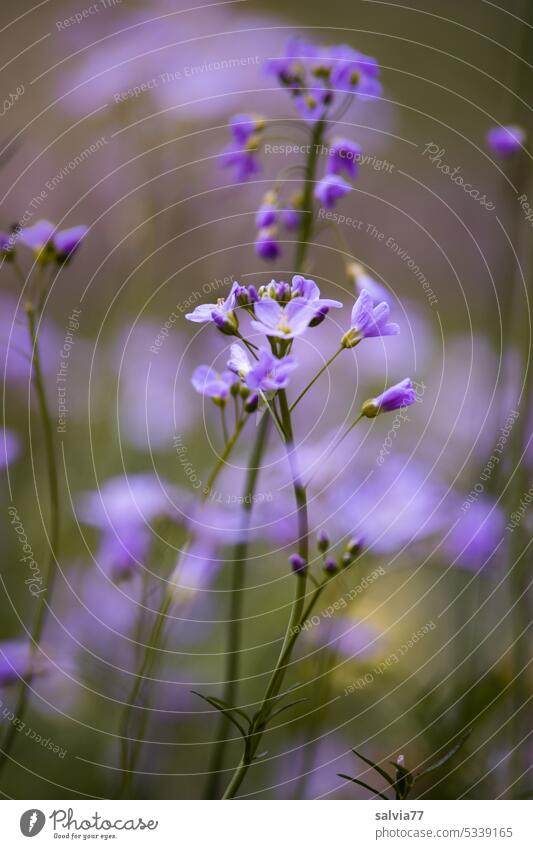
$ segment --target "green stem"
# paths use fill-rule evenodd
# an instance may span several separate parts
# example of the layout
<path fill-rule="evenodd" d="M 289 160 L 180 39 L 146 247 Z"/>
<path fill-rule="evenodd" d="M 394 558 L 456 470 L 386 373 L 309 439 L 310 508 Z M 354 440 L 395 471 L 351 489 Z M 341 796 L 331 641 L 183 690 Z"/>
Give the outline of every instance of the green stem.
<path fill-rule="evenodd" d="M 299 627 L 307 614 L 305 610 L 306 590 L 306 570 L 295 574 L 296 587 L 294 599 L 281 650 L 260 707 L 253 720 L 253 733 L 248 740 L 248 745 L 224 795 L 224 799 L 234 798 L 253 761 L 267 724 L 276 697 L 279 693 L 290 662 L 292 651 L 299 631 Z M 280 390 L 278 394 L 282 422 L 286 438 L 286 447 L 297 508 L 298 528 L 298 552 L 307 564 L 309 558 L 309 533 L 306 489 L 302 483 L 298 467 L 290 411 L 285 390 Z M 313 604 L 320 592 L 321 586 L 313 595 Z"/>
<path fill-rule="evenodd" d="M 142 731 L 146 724 L 146 710 L 142 717 L 142 727 L 130 753 L 129 725 L 145 677 L 150 669 L 152 660 L 156 653 L 163 635 L 165 622 L 174 596 L 174 587 L 170 583 L 166 588 L 150 635 L 135 675 L 133 684 L 125 706 L 121 722 L 121 766 L 122 778 L 117 794 L 117 798 L 128 798 L 131 794 L 136 762 L 139 756 L 142 744 Z M 202 504 L 206 501 L 211 493 L 216 479 L 227 461 L 248 417 L 244 417 L 237 422 L 234 433 L 221 454 L 202 492 Z M 180 555 L 180 561 L 190 544 L 190 538 L 184 546 Z"/>
<path fill-rule="evenodd" d="M 319 150 L 322 144 L 325 126 L 323 121 L 318 121 L 311 132 L 310 150 L 306 165 L 304 181 L 304 191 L 302 201 L 302 220 L 300 226 L 295 262 L 295 268 L 298 274 L 303 271 L 308 246 L 312 236 L 314 216 L 313 192 L 316 179 L 316 171 L 318 160 Z"/>
<path fill-rule="evenodd" d="M 47 599 L 52 596 L 57 570 L 57 560 L 59 549 L 60 526 L 59 486 L 54 444 L 53 429 L 47 402 L 38 342 L 37 318 L 32 303 L 25 306 L 28 322 L 28 326 L 32 348 L 33 378 L 36 391 L 44 438 L 50 502 L 50 525 L 46 567 L 44 571 L 44 586 L 38 598 L 37 611 L 31 634 L 30 673 L 33 658 L 38 648 L 42 635 L 45 619 Z M 0 753 L 0 774 L 6 764 L 18 732 L 18 726 L 11 722 Z M 22 679 L 16 705 L 14 711 L 15 717 L 21 720 L 25 714 L 28 706 L 28 680 Z"/>
<path fill-rule="evenodd" d="M 300 401 L 312 387 L 315 383 L 334 361 L 344 349 L 342 345 L 324 364 L 298 396 L 294 402 L 290 405 L 290 411 L 291 413 Z"/>
<path fill-rule="evenodd" d="M 237 703 L 240 671 L 240 655 L 242 632 L 242 612 L 244 596 L 244 586 L 245 566 L 248 554 L 250 522 L 254 496 L 262 457 L 265 449 L 270 421 L 269 413 L 265 411 L 260 422 L 250 459 L 243 492 L 243 524 L 242 533 L 234 548 L 231 577 L 228 643 L 225 659 L 225 682 L 223 698 L 226 703 L 233 706 Z M 209 764 L 209 775 L 204 798 L 212 799 L 218 796 L 220 779 L 226 753 L 228 721 L 225 716 L 220 715 L 217 733 Z"/>

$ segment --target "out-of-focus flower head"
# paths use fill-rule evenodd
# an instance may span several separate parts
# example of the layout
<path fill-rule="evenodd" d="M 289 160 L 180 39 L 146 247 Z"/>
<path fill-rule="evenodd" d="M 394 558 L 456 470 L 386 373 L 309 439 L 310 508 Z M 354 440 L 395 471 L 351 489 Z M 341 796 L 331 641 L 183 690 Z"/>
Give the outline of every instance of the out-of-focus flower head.
<path fill-rule="evenodd" d="M 65 262 L 71 258 L 73 254 L 78 248 L 88 229 L 85 225 L 80 225 L 57 232 L 56 226 L 50 222 L 43 219 L 31 226 L 20 230 L 17 235 L 17 241 L 29 248 L 34 252 L 35 257 L 39 263 L 44 264 L 54 261 L 61 263 Z"/>
<path fill-rule="evenodd" d="M 0 470 L 4 470 L 8 465 L 16 460 L 20 453 L 20 449 L 21 449 L 19 437 L 12 431 L 8 429 L 0 428 Z"/>
<path fill-rule="evenodd" d="M 15 684 L 22 679 L 27 680 L 46 673 L 48 665 L 44 656 L 37 650 L 33 651 L 29 641 L 20 639 L 0 642 L 0 687 L 5 687 L 11 684 Z"/>
<path fill-rule="evenodd" d="M 328 157 L 326 169 L 328 174 L 339 175 L 345 174 L 353 179 L 357 177 L 357 165 L 362 153 L 361 147 L 357 144 L 349 140 L 343 139 L 337 139 L 332 144 L 328 152 Z"/>
<path fill-rule="evenodd" d="M 256 254 L 262 259 L 269 261 L 278 258 L 281 252 L 280 244 L 277 238 L 277 228 L 273 227 L 268 227 L 260 230 L 255 243 Z"/>
<path fill-rule="evenodd" d="M 387 302 L 390 294 L 387 288 L 372 277 L 364 267 L 360 263 L 353 262 L 348 265 L 347 270 L 348 277 L 353 280 L 357 294 L 361 294 L 364 289 L 371 295 L 375 306 L 384 301 Z"/>
<path fill-rule="evenodd" d="M 379 75 L 379 67 L 375 59 L 367 57 L 347 45 L 321 48 L 296 36 L 288 41 L 285 57 L 270 59 L 266 64 L 265 69 L 268 74 L 274 76 L 280 85 L 289 91 L 299 112 L 306 120 L 313 122 L 324 119 L 347 93 L 359 96 L 376 96 L 380 94 Z"/>
<path fill-rule="evenodd" d="M 526 137 L 526 133 L 524 129 L 518 126 L 510 125 L 508 126 L 499 126 L 491 128 L 487 133 L 486 137 L 486 141 L 489 148 L 495 155 L 502 158 L 506 158 L 522 150 Z"/>
<path fill-rule="evenodd" d="M 375 306 L 371 294 L 366 290 L 362 290 L 354 305 L 351 315 L 351 326 L 341 339 L 343 347 L 352 348 L 365 338 L 396 335 L 401 331 L 397 324 L 388 322 L 390 310 L 389 305 L 384 301 Z"/>
<path fill-rule="evenodd" d="M 327 174 L 317 183 L 314 193 L 318 201 L 327 209 L 333 209 L 337 201 L 349 193 L 352 189 L 351 185 L 345 181 L 342 177 L 336 174 Z"/>
<path fill-rule="evenodd" d="M 225 404 L 233 386 L 238 379 L 233 371 L 224 371 L 219 373 L 207 365 L 201 365 L 194 370 L 191 380 L 193 386 L 197 392 L 212 399 L 217 405 L 222 406 Z"/>
<path fill-rule="evenodd" d="M 486 568 L 497 562 L 497 555 L 504 532 L 505 521 L 501 508 L 487 496 L 483 495 L 471 503 L 465 502 L 460 507 L 458 498 L 456 505 L 456 518 L 452 518 L 450 533 L 445 534 L 443 546 L 448 558 L 452 558 L 453 565 L 475 571 Z"/>
<path fill-rule="evenodd" d="M 257 158 L 260 134 L 266 124 L 261 116 L 246 114 L 238 114 L 231 119 L 229 125 L 233 136 L 233 140 L 223 153 L 222 164 L 226 167 L 235 168 L 235 177 L 238 182 L 245 182 L 261 170 Z"/>

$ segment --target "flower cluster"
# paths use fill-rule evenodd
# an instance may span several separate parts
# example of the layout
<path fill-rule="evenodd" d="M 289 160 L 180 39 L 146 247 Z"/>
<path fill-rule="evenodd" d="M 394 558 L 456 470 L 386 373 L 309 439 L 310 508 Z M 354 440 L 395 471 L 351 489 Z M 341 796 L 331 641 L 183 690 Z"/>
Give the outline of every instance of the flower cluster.
<path fill-rule="evenodd" d="M 326 126 L 331 129 L 353 97 L 374 97 L 380 94 L 379 67 L 375 59 L 366 56 L 347 46 L 321 48 L 297 38 L 290 41 L 285 56 L 267 61 L 265 69 L 290 95 L 297 110 L 305 122 L 314 128 L 312 138 L 312 162 L 323 156 L 326 162 L 322 176 L 307 174 L 314 184 L 314 198 L 329 211 L 353 189 L 350 181 L 357 177 L 357 164 L 361 156 L 361 148 L 353 141 L 343 138 L 334 138 L 329 142 L 325 137 Z M 290 232 L 304 226 L 305 219 L 311 212 L 305 188 L 292 194 L 288 201 L 282 201 L 278 184 L 263 196 L 255 221 L 257 229 L 256 252 L 264 260 L 275 260 L 280 254 L 279 230 L 281 226 Z M 234 140 L 224 152 L 223 164 L 235 168 L 235 178 L 240 182 L 250 179 L 259 172 L 258 155 L 260 136 L 265 124 L 264 119 L 256 115 L 239 114 L 229 122 Z"/>

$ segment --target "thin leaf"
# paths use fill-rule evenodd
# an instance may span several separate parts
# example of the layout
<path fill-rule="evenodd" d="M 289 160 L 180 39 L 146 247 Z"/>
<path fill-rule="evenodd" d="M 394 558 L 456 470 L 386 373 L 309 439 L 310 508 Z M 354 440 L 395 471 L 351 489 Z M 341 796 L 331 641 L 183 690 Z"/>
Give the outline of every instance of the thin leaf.
<path fill-rule="evenodd" d="M 442 766 L 457 753 L 466 741 L 472 732 L 473 728 L 469 728 L 454 746 L 437 761 L 433 764 L 416 774 L 415 779 L 416 780 L 437 769 Z"/>
<path fill-rule="evenodd" d="M 382 768 L 363 755 L 358 752 L 354 749 L 352 749 L 352 752 L 363 761 L 374 769 L 379 774 L 393 787 L 395 783 L 395 779 L 394 779 Z"/>
<path fill-rule="evenodd" d="M 247 740 L 248 735 L 246 731 L 232 714 L 231 710 L 218 705 L 211 697 L 204 696 L 196 691 L 190 691 L 194 694 L 198 696 L 224 715 L 237 727 L 242 737 Z"/>
<path fill-rule="evenodd" d="M 386 796 L 379 791 L 362 781 L 358 779 L 348 776 L 344 774 L 336 774 L 341 778 L 361 786 L 375 795 L 386 801 L 390 801 Z"/>
<path fill-rule="evenodd" d="M 304 697 L 284 705 L 277 709 L 269 716 L 268 720 L 272 719 L 276 716 L 287 710 L 292 707 L 303 702 L 308 701 L 308 697 Z"/>
<path fill-rule="evenodd" d="M 211 700 L 211 702 L 217 705 L 222 709 L 228 710 L 233 712 L 239 715 L 249 724 L 251 721 L 250 717 L 241 709 L 231 705 L 223 700 L 217 697 L 209 697 Z"/>

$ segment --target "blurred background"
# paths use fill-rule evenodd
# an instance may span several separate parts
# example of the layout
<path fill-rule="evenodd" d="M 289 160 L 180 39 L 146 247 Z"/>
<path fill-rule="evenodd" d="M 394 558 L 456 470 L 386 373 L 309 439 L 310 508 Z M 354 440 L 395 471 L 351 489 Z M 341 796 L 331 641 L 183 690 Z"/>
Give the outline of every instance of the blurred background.
<path fill-rule="evenodd" d="M 281 256 L 269 264 L 256 256 L 254 218 L 263 196 L 282 170 L 303 163 L 301 155 L 265 154 L 261 172 L 244 186 L 220 165 L 232 114 L 254 111 L 265 116 L 271 144 L 307 143 L 306 129 L 284 93 L 261 69 L 265 60 L 283 55 L 288 37 L 298 34 L 322 46 L 347 43 L 380 62 L 382 96 L 358 102 L 343 116 L 334 134 L 357 141 L 364 153 L 354 191 L 335 210 L 354 221 L 316 229 L 308 271 L 326 295 L 346 304 L 301 343 L 301 366 L 293 386 L 301 388 L 333 351 L 347 326 L 355 292 L 346 262 L 359 262 L 387 291 L 400 337 L 373 340 L 336 361 L 294 418 L 302 465 L 312 475 L 310 525 L 339 541 L 360 534 L 368 550 L 355 569 L 342 573 L 320 603 L 317 623 L 301 637 L 287 681 L 305 701 L 284 715 L 263 741 L 267 755 L 251 771 L 241 792 L 253 798 L 368 798 L 367 792 L 338 778 L 336 773 L 363 774 L 351 747 L 384 764 L 403 754 L 409 767 L 428 766 L 472 726 L 472 733 L 456 757 L 416 786 L 423 798 L 489 798 L 530 793 L 531 746 L 526 704 L 532 689 L 515 650 L 528 645 L 528 549 L 531 531 L 530 393 L 524 367 L 529 350 L 530 228 L 523 203 L 533 202 L 529 144 L 504 159 L 486 143 L 487 131 L 498 124 L 531 128 L 531 2 L 420 1 L 407 4 L 374 0 L 287 3 L 111 0 L 31 3 L 5 1 L 0 11 L 2 110 L 0 140 L 1 230 L 46 218 L 62 229 L 84 223 L 90 228 L 76 256 L 52 277 L 40 329 L 40 346 L 59 466 L 62 510 L 60 570 L 47 617 L 38 672 L 33 669 L 27 725 L 35 734 L 20 733 L 0 786 L 3 795 L 16 798 L 108 797 L 116 792 L 120 713 L 158 602 L 190 524 L 196 540 L 182 567 L 164 646 L 154 666 L 135 793 L 145 798 L 201 798 L 218 715 L 191 693 L 222 694 L 229 587 L 228 568 L 253 425 L 244 435 L 205 510 L 197 513 L 196 498 L 222 447 L 217 410 L 194 392 L 189 376 L 200 362 L 223 368 L 231 338 L 185 321 L 186 311 L 227 294 L 233 279 L 256 286 L 294 273 L 292 235 L 284 235 Z M 1 269 L 0 349 L 3 393 L 0 733 L 10 724 L 3 711 L 13 709 L 35 605 L 8 508 L 14 505 L 38 563 L 45 558 L 49 506 L 42 434 L 30 374 L 20 283 L 6 260 Z M 246 577 L 241 705 L 255 705 L 265 688 L 287 621 L 294 580 L 286 560 L 296 533 L 288 473 L 273 434 L 253 513 L 254 540 Z M 418 382 L 418 402 L 392 436 L 387 416 L 356 428 L 345 451 L 330 454 L 332 440 L 363 400 L 408 375 Z M 237 738 L 226 752 L 227 778 L 241 753 Z M 32 275 L 32 256 L 20 253 L 24 274 Z M 289 191 L 299 185 L 293 169 L 283 176 Z M 506 530 L 523 501 L 518 529 Z M 58 371 L 67 359 L 66 380 L 58 384 Z M 461 173 L 469 191 L 450 177 Z"/>

